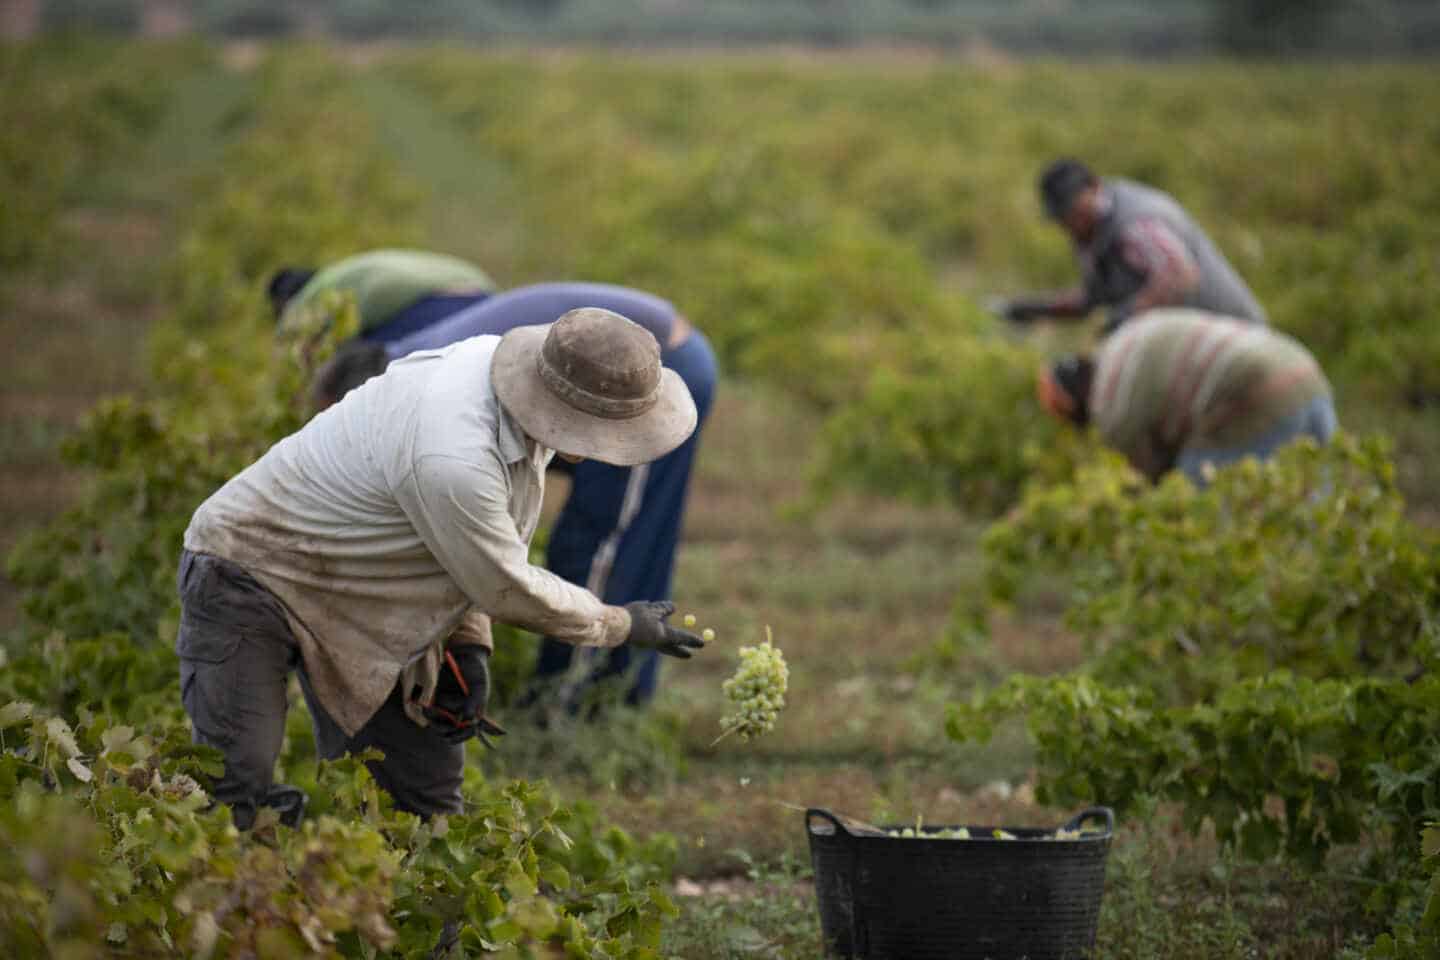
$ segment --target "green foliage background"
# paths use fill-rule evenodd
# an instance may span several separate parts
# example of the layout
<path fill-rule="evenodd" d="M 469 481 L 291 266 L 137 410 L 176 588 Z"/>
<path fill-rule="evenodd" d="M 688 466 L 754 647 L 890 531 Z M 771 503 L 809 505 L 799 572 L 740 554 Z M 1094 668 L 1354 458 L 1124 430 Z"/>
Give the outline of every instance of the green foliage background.
<path fill-rule="evenodd" d="M 154 126 L 168 100 L 167 80 L 205 61 L 210 54 L 198 45 L 154 45 L 137 58 L 135 48 L 79 38 L 41 47 L 13 46 L 0 47 L 0 117 L 4 117 L 9 132 L 0 145 L 0 269 L 15 269 L 41 261 L 54 241 L 53 220 L 63 204 L 83 194 L 97 171 L 133 149 Z"/>

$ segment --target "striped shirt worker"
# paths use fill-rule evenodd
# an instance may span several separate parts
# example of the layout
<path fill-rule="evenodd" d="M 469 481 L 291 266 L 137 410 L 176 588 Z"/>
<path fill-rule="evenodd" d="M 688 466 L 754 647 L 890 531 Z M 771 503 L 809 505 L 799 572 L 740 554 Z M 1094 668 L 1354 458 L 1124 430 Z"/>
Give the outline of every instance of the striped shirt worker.
<path fill-rule="evenodd" d="M 1092 359 L 1063 361 L 1042 375 L 1041 395 L 1047 407 L 1073 421 L 1093 424 L 1102 441 L 1127 457 L 1135 467 L 1154 481 L 1175 468 L 1203 486 L 1210 470 L 1252 455 L 1263 460 L 1287 443 L 1304 435 L 1326 443 L 1337 429 L 1331 387 L 1317 361 L 1299 341 L 1273 329 L 1198 310 L 1168 307 L 1137 316 L 1104 341 Z"/>

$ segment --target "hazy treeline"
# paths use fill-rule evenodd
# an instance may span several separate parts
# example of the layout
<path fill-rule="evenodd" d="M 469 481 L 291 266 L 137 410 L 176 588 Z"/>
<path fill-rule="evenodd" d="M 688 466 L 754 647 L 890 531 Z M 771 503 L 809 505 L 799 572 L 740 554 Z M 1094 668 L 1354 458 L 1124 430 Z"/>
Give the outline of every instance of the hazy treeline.
<path fill-rule="evenodd" d="M 1233 52 L 1264 55 L 1416 56 L 1440 52 L 1440 4 L 1428 0 L 627 0 L 0 0 L 0 29 L 12 35 L 67 29 L 170 35 L 191 32 L 228 36 L 322 35 L 362 41 L 440 37 L 487 43 L 582 43 L 618 45 L 727 45 L 778 43 L 830 46 L 888 43 L 952 49 L 986 45 L 1017 52 L 1121 54 L 1159 56 Z"/>

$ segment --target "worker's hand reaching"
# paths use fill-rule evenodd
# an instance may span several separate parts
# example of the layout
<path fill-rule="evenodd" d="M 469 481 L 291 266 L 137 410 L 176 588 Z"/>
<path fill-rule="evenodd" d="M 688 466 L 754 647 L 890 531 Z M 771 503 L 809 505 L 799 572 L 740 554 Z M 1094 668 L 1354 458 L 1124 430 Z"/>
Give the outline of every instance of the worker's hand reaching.
<path fill-rule="evenodd" d="M 488 666 L 489 650 L 482 645 L 447 645 L 433 700 L 423 711 L 438 734 L 452 743 L 459 743 L 478 735 L 486 745 L 494 747 L 486 735 L 502 735 L 506 732 L 485 715 L 491 686 Z"/>
<path fill-rule="evenodd" d="M 1020 325 L 1027 325 L 1044 316 L 1044 307 L 1034 301 L 1026 299 L 1012 299 L 1000 297 L 993 297 L 986 300 L 985 307 L 993 314 L 1013 324 Z"/>
<path fill-rule="evenodd" d="M 655 649 L 666 655 L 679 658 L 691 658 L 693 650 L 703 648 L 704 642 L 701 637 L 689 631 L 670 625 L 664 621 L 674 612 L 674 604 L 667 601 L 657 602 L 638 601 L 626 604 L 625 609 L 630 613 L 632 623 L 627 642 L 636 647 L 646 649 Z"/>

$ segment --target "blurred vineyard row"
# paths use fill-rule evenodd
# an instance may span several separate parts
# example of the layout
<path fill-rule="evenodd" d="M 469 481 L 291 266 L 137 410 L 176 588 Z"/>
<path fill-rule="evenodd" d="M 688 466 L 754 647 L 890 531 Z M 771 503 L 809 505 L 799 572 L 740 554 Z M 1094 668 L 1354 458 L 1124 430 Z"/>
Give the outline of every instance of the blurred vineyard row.
<path fill-rule="evenodd" d="M 74 40 L 39 46 L 8 45 L 0 49 L 0 114 L 7 133 L 0 145 L 0 269 L 11 270 L 38 262 L 52 248 L 54 219 L 64 204 L 84 194 L 89 179 L 133 150 L 153 128 L 172 94 L 171 82 L 210 56 L 200 45 L 155 45 L 138 57 L 134 47 L 96 41 Z"/>
<path fill-rule="evenodd" d="M 516 171 L 526 242 L 513 263 L 493 265 L 512 280 L 570 275 L 646 286 L 673 298 L 717 341 L 732 370 L 773 381 L 833 411 L 817 472 L 826 485 L 852 479 L 880 492 L 949 500 L 969 510 L 1001 511 L 1031 477 L 1063 477 L 1074 456 L 1029 401 L 1030 375 L 1048 341 L 1016 342 L 976 307 L 984 294 L 1074 281 L 1064 237 L 1038 214 L 1035 173 L 1056 155 L 1079 155 L 1104 173 L 1134 177 L 1172 191 L 1213 234 L 1265 302 L 1276 325 L 1308 343 L 1337 385 L 1342 422 L 1361 429 L 1380 423 L 1401 433 L 1402 482 L 1412 497 L 1433 497 L 1425 466 L 1434 463 L 1433 413 L 1407 414 L 1440 399 L 1440 129 L 1434 70 L 1420 67 L 1074 67 L 1043 65 L 987 70 L 897 62 L 708 62 L 484 59 L 426 51 L 390 67 L 472 132 L 477 149 L 503 158 Z"/>

